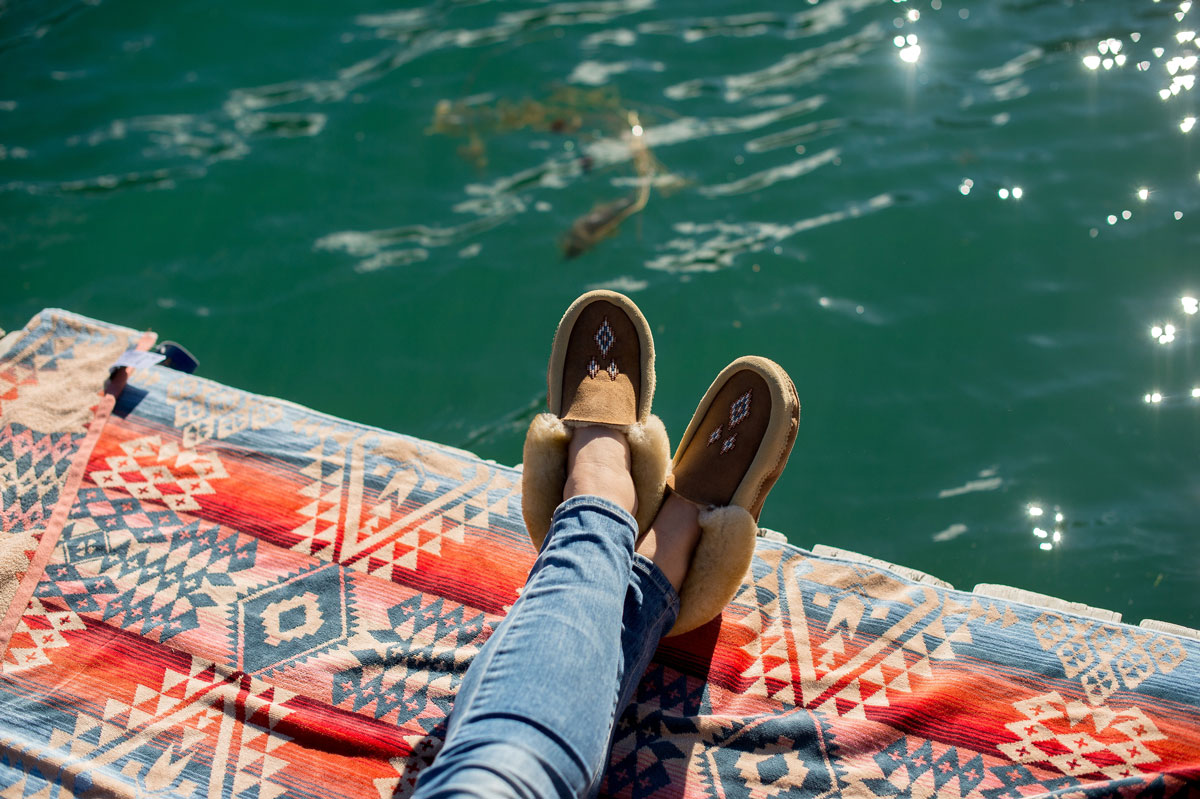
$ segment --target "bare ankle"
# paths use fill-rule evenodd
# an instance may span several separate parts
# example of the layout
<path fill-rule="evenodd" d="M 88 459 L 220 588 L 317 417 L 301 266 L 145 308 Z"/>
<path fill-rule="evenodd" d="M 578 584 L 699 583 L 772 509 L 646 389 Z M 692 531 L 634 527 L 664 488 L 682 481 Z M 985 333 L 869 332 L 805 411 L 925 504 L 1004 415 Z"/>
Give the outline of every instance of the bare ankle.
<path fill-rule="evenodd" d="M 632 513 L 636 512 L 637 498 L 630 470 L 631 459 L 629 446 L 624 434 L 610 428 L 597 426 L 588 426 L 575 429 L 568 448 L 567 478 L 564 485 L 563 500 L 580 495 L 594 495 L 610 500 Z"/>
<path fill-rule="evenodd" d="M 699 509 L 692 503 L 674 494 L 670 494 L 664 502 L 647 533 L 637 545 L 637 551 L 653 561 L 678 591 L 687 575 L 695 548 L 699 540 Z"/>

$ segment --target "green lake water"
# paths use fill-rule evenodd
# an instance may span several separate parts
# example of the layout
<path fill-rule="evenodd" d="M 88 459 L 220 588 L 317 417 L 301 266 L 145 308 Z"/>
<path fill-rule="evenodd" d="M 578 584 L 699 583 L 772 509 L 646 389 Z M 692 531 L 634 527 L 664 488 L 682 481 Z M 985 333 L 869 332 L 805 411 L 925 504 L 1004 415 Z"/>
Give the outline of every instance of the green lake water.
<path fill-rule="evenodd" d="M 560 311 L 585 288 L 612 287 L 632 295 L 652 321 L 658 350 L 657 410 L 676 439 L 715 372 L 741 353 L 769 355 L 793 375 L 802 403 L 801 431 L 789 466 L 765 508 L 762 522 L 805 548 L 823 542 L 927 571 L 968 590 L 978 582 L 1009 584 L 1142 617 L 1199 626 L 1200 398 L 1192 297 L 1200 293 L 1200 160 L 1195 152 L 1197 10 L 1154 0 L 776 0 L 387 3 L 0 1 L 0 327 L 14 329 L 43 307 L 60 307 L 182 341 L 201 359 L 201 375 L 366 423 L 469 449 L 506 464 L 519 462 L 525 425 L 544 402 L 544 364 Z M 577 217 L 637 190 L 630 111 L 658 165 L 646 208 L 578 258 L 564 260 L 561 239 Z"/>

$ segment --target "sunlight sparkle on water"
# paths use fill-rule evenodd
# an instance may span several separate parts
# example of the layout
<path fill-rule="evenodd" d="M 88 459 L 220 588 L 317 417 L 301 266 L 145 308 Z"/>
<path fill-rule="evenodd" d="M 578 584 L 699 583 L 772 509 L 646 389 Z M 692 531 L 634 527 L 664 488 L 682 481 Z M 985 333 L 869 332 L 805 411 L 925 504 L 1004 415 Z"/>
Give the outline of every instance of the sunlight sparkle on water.
<path fill-rule="evenodd" d="M 1192 363 L 1190 349 L 1194 343 L 1190 334 L 1190 328 L 1186 325 L 1177 326 L 1173 321 L 1166 320 L 1153 324 L 1149 328 L 1150 336 L 1155 343 L 1165 346 L 1174 344 L 1171 350 L 1174 354 L 1180 351 L 1174 348 L 1183 347 L 1182 354 L 1188 358 L 1187 364 L 1189 374 L 1181 375 L 1178 381 L 1169 373 L 1175 369 L 1168 366 L 1164 374 L 1164 367 L 1156 357 L 1155 382 L 1160 382 L 1165 376 L 1170 384 L 1146 393 L 1143 398 L 1146 404 L 1151 405 L 1176 406 L 1183 402 L 1200 399 L 1200 391 Z M 1181 308 L 1185 315 L 1192 316 L 1200 312 L 1200 299 L 1191 292 L 1176 295 L 1178 303 L 1177 310 Z M 1180 385 L 1186 379 L 1186 384 Z"/>
<path fill-rule="evenodd" d="M 909 34 L 906 36 L 901 36 L 897 35 L 893 40 L 893 44 L 900 49 L 899 55 L 902 60 L 908 63 L 914 63 L 920 58 L 921 48 L 918 42 L 918 38 L 916 34 Z"/>
<path fill-rule="evenodd" d="M 964 196 L 968 196 L 974 184 L 973 180 L 969 178 L 965 178 L 959 187 L 959 192 Z"/>
<path fill-rule="evenodd" d="M 1140 200 L 1144 201 L 1148 199 L 1150 189 L 1143 187 L 1138 190 L 1137 195 Z"/>
<path fill-rule="evenodd" d="M 893 43 L 895 47 L 899 48 L 899 55 L 902 60 L 908 63 L 914 63 L 920 58 L 921 48 L 919 44 L 917 35 L 911 33 L 906 36 L 900 35 L 896 35 L 893 39 Z M 898 19 L 897 28 L 903 23 Z"/>
<path fill-rule="evenodd" d="M 1054 545 L 1062 542 L 1065 519 L 1065 515 L 1058 506 L 1054 507 L 1054 524 L 1052 529 L 1046 529 L 1039 525 L 1044 524 L 1040 519 L 1047 512 L 1039 503 L 1029 503 L 1026 508 L 1028 516 L 1035 519 L 1039 518 L 1039 524 L 1032 527 L 1032 535 L 1039 540 L 1039 548 L 1046 551 L 1052 550 Z"/>
<path fill-rule="evenodd" d="M 1179 127 L 1182 132 L 1187 133 L 1191 131 L 1195 124 L 1197 118 L 1189 116 L 1183 119 L 1180 123 Z"/>
<path fill-rule="evenodd" d="M 1154 325 L 1151 329 L 1151 337 L 1155 339 L 1161 344 L 1168 344 L 1175 340 L 1176 327 L 1172 324 L 1168 323 L 1164 325 Z"/>
<path fill-rule="evenodd" d="M 1170 56 L 1163 64 L 1171 78 L 1170 84 L 1158 90 L 1159 96 L 1163 101 L 1167 101 L 1185 91 L 1191 91 L 1196 85 L 1196 76 L 1191 72 L 1200 62 L 1199 58 L 1189 46 L 1187 54 Z M 1190 45 L 1200 48 L 1200 40 L 1194 30 L 1180 30 L 1173 35 L 1178 45 Z M 1165 58 L 1167 48 L 1160 46 L 1151 48 L 1155 58 Z M 1136 68 L 1140 71 L 1148 70 L 1151 65 L 1149 61 L 1139 61 Z M 1185 9 L 1175 14 L 1177 20 L 1182 20 L 1188 10 Z M 1094 58 L 1089 56 L 1085 62 L 1093 69 Z M 1103 51 L 1110 39 L 1098 45 L 1098 50 Z M 1190 9 L 1190 4 L 1185 3 L 1180 7 Z M 1138 41 L 1140 37 L 1131 36 L 1132 41 Z M 1184 128 L 1185 134 L 1190 128 Z"/>

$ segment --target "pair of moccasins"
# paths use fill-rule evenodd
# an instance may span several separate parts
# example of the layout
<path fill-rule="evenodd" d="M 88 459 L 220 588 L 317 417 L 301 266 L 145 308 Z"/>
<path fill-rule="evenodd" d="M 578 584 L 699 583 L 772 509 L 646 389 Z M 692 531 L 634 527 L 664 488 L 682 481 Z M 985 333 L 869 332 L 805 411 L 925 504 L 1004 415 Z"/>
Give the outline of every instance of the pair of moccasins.
<path fill-rule="evenodd" d="M 638 502 L 635 516 L 641 535 L 648 530 L 669 490 L 698 506 L 701 535 L 680 593 L 681 610 L 669 635 L 683 634 L 718 616 L 733 597 L 749 569 L 758 532 L 757 521 L 767 494 L 782 472 L 798 431 L 799 404 L 794 385 L 782 368 L 764 357 L 740 357 L 723 370 L 705 393 L 672 458 L 664 423 L 650 412 L 655 385 L 653 340 L 648 323 L 631 299 L 613 291 L 592 291 L 580 297 L 567 310 L 557 328 L 548 369 L 548 413 L 539 414 L 532 422 L 525 441 L 522 486 L 524 520 L 535 548 L 541 549 L 554 511 L 561 502 L 567 471 L 567 450 L 574 426 L 600 425 L 623 431 L 630 445 L 632 475 Z"/>

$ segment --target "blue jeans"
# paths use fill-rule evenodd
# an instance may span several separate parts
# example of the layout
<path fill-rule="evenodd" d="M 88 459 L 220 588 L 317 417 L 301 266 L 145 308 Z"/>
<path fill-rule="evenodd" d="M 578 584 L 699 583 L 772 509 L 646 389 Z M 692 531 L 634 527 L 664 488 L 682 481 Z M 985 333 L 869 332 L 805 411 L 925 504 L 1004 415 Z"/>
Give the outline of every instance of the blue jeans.
<path fill-rule="evenodd" d="M 630 514 L 612 502 L 595 496 L 577 496 L 562 503 L 556 510 L 547 539 L 533 567 L 523 593 L 470 666 L 459 689 L 448 723 L 446 743 L 432 765 L 421 773 L 414 798 L 481 797 L 594 797 L 607 761 L 615 723 L 629 702 L 662 636 L 678 616 L 678 594 L 656 565 L 633 550 L 638 526 Z"/>

